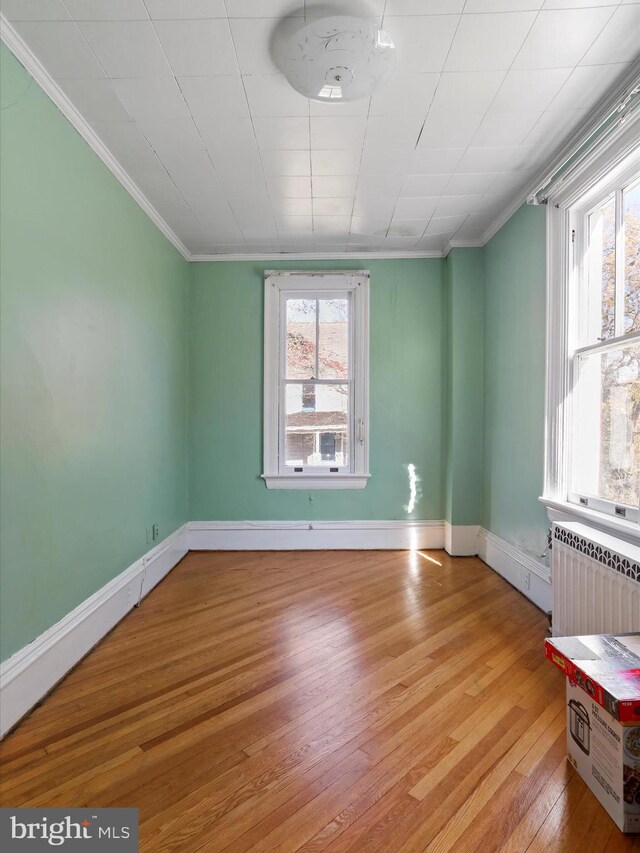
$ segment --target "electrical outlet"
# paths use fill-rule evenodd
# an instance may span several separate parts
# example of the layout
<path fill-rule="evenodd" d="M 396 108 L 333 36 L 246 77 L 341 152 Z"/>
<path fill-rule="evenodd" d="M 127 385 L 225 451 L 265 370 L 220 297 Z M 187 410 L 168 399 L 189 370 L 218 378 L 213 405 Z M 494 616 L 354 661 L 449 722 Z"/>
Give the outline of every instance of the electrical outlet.
<path fill-rule="evenodd" d="M 150 545 L 153 540 L 153 532 L 152 527 L 147 527 L 146 530 L 146 543 Z"/>
<path fill-rule="evenodd" d="M 159 537 L 159 527 L 158 523 L 154 523 L 152 529 L 153 542 L 154 541 L 156 541 Z"/>
<path fill-rule="evenodd" d="M 525 590 L 530 590 L 530 583 L 531 573 L 525 567 L 521 567 L 522 581 L 523 586 Z"/>

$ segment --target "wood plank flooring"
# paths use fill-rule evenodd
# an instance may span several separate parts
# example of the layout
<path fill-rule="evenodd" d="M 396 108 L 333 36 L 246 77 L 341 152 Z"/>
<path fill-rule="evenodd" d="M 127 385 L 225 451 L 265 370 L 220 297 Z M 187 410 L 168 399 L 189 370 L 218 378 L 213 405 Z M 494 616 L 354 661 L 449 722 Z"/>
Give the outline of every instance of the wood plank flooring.
<path fill-rule="evenodd" d="M 640 849 L 640 839 L 622 835 L 565 759 L 563 677 L 543 657 L 546 617 L 477 558 L 450 558 L 443 552 L 367 552 L 191 553 L 57 688 L 0 746 L 2 806 L 138 806 L 142 852 L 235 851 L 370 851 L 375 852 L 474 851 L 615 853 Z"/>

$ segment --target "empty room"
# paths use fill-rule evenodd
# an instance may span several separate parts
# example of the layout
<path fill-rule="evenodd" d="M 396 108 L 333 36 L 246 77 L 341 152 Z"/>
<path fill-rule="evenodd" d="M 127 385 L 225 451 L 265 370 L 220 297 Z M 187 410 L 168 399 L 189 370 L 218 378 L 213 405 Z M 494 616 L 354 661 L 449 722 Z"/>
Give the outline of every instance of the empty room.
<path fill-rule="evenodd" d="M 0 451 L 0 848 L 5 851 L 65 849 L 157 853 L 347 853 L 620 853 L 640 849 L 640 0 L 0 0 Z"/>

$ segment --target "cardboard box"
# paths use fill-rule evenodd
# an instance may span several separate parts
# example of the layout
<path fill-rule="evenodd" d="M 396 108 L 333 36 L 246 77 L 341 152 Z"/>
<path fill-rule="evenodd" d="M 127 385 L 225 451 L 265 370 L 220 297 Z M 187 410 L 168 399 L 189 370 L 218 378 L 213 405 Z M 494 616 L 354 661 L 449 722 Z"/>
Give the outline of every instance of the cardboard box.
<path fill-rule="evenodd" d="M 623 725 L 593 699 L 586 698 L 581 687 L 567 679 L 567 747 L 568 759 L 620 829 L 627 833 L 640 833 L 640 726 Z"/>
<path fill-rule="evenodd" d="M 545 642 L 545 655 L 567 675 L 567 751 L 569 760 L 620 829 L 628 833 L 640 833 L 640 634 L 552 638 Z"/>

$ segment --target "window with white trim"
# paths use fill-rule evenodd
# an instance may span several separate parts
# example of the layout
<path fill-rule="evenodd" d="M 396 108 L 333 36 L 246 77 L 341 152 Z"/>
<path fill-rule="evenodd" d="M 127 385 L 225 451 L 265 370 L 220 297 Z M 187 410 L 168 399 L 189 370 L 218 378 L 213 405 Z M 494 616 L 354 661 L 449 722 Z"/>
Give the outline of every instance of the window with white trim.
<path fill-rule="evenodd" d="M 570 327 L 568 339 L 571 399 L 568 451 L 568 501 L 597 511 L 637 522 L 640 499 L 640 174 L 633 168 L 610 179 L 600 179 L 597 186 L 589 189 L 571 208 L 572 278 L 569 307 Z"/>
<path fill-rule="evenodd" d="M 268 488 L 291 489 L 340 488 L 365 488 L 368 476 L 368 337 L 369 273 L 359 272 L 265 272 L 264 478 Z"/>

